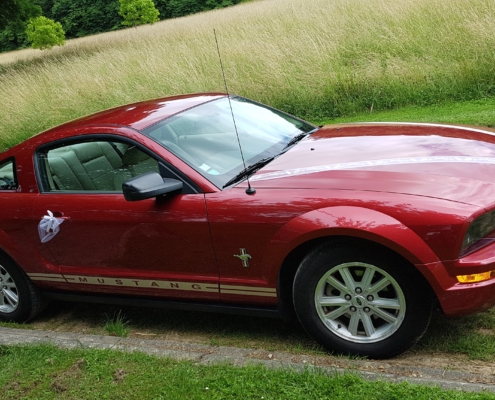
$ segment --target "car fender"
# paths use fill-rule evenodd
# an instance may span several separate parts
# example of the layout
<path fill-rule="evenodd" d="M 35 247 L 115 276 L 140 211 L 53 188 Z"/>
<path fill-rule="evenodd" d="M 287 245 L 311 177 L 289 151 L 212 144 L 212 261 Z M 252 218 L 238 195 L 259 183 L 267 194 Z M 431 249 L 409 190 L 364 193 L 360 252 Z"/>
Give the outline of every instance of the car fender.
<path fill-rule="evenodd" d="M 310 241 L 327 237 L 350 237 L 364 239 L 384 246 L 397 253 L 416 266 L 433 286 L 437 286 L 433 273 L 425 264 L 438 263 L 439 259 L 430 247 L 411 229 L 393 217 L 374 210 L 361 207 L 347 206 L 338 206 L 318 209 L 295 217 L 278 230 L 271 240 L 266 253 L 265 263 L 272 271 L 280 268 L 288 254 L 299 246 Z"/>
<path fill-rule="evenodd" d="M 45 269 L 42 263 L 36 257 L 32 257 L 33 253 L 24 248 L 20 246 L 4 231 L 0 229 L 0 253 L 4 253 L 5 255 L 9 257 L 20 266 L 25 272 L 38 271 L 42 271 Z M 25 270 L 28 265 L 29 267 L 29 271 Z M 30 245 L 26 243 L 26 247 Z"/>

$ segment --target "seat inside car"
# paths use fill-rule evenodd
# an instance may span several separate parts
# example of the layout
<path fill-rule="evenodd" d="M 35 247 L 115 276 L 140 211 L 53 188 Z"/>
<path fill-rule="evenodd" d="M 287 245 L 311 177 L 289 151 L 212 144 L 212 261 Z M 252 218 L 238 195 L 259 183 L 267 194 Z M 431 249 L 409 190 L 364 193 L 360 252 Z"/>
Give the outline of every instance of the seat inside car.
<path fill-rule="evenodd" d="M 115 190 L 114 181 L 115 171 L 123 166 L 122 159 L 122 153 L 127 145 L 119 144 L 121 148 L 114 147 L 108 142 L 86 142 L 59 148 L 48 152 L 48 163 L 51 173 L 53 182 L 56 188 L 60 190 Z"/>

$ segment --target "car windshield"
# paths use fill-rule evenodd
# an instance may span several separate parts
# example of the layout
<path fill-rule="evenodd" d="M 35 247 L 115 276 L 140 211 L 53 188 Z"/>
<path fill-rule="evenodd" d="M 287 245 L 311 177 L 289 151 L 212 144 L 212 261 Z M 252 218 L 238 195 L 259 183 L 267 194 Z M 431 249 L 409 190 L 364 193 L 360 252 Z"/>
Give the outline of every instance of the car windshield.
<path fill-rule="evenodd" d="M 312 132 L 316 127 L 304 121 L 274 109 L 240 97 L 232 97 L 230 102 L 226 97 L 189 109 L 142 131 L 146 134 L 195 169 L 216 186 L 222 189 L 226 183 L 243 180 L 242 171 L 261 160 L 276 157 L 284 151 L 293 138 Z"/>

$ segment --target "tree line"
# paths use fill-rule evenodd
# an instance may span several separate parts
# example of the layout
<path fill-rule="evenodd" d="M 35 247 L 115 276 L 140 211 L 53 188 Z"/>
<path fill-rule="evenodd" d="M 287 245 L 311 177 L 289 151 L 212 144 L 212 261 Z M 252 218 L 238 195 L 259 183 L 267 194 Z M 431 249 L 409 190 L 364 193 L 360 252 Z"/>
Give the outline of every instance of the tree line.
<path fill-rule="evenodd" d="M 34 45 L 33 38 L 39 37 L 40 32 L 58 32 L 58 38 L 62 31 L 67 39 L 81 37 L 120 29 L 129 26 L 188 15 L 217 8 L 221 8 L 237 4 L 244 0 L 0 0 L 0 5 L 2 9 L 0 16 L 0 52 L 16 50 Z M 137 11 L 146 9 L 145 16 Z"/>

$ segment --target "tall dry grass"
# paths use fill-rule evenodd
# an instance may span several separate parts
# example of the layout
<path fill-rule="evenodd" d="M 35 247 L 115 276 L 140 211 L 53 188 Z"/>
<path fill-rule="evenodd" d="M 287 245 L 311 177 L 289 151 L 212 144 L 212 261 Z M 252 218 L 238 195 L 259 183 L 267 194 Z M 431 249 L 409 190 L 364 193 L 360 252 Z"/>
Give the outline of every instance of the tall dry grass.
<path fill-rule="evenodd" d="M 431 104 L 442 101 L 478 98 L 495 94 L 495 0 L 259 0 L 232 7 L 141 27 L 70 41 L 66 46 L 43 52 L 19 53 L 17 61 L 0 63 L 0 150 L 58 123 L 105 108 L 134 101 L 180 93 L 224 90 L 213 32 L 217 32 L 230 91 L 261 101 L 305 117 L 336 116 L 372 108 L 376 110 L 410 104 Z M 15 54 L 7 54 L 3 59 L 11 61 Z"/>

